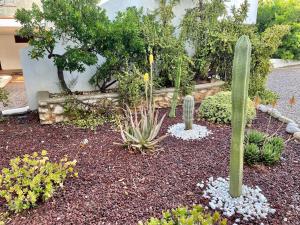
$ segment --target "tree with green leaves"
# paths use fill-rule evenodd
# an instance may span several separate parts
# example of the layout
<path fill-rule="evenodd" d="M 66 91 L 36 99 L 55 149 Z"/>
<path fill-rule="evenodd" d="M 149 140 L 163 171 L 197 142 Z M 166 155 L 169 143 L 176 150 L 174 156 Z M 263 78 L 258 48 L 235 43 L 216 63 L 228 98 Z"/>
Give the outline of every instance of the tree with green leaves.
<path fill-rule="evenodd" d="M 98 61 L 97 54 L 102 49 L 95 49 L 94 45 L 106 36 L 106 26 L 109 22 L 107 17 L 105 11 L 97 6 L 98 0 L 42 0 L 42 8 L 40 8 L 34 3 L 31 10 L 21 9 L 17 10 L 16 15 L 17 21 L 21 23 L 22 27 L 19 31 L 19 35 L 25 38 L 29 39 L 29 43 L 32 48 L 30 51 L 31 58 L 37 60 L 46 56 L 54 61 L 54 63 L 57 68 L 57 73 L 62 89 L 68 93 L 72 93 L 64 78 L 64 71 L 75 72 L 85 72 L 85 66 L 95 65 Z M 64 46 L 64 53 L 58 53 L 57 48 L 61 42 L 66 43 Z"/>

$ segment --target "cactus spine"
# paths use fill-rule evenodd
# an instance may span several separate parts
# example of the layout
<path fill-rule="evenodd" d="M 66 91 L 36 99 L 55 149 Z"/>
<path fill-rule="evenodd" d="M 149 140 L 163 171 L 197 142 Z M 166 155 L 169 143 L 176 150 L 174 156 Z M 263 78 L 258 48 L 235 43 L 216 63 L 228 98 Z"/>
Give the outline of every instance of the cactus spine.
<path fill-rule="evenodd" d="M 246 123 L 246 118 L 247 104 L 249 84 L 250 70 L 251 52 L 251 43 L 248 36 L 242 35 L 238 40 L 236 44 L 235 49 L 233 64 L 232 81 L 232 137 L 231 142 L 230 165 L 230 188 L 229 192 L 232 197 L 239 197 L 242 193 L 243 167 L 243 157 L 244 151 L 243 147 L 244 141 L 244 135 Z"/>
<path fill-rule="evenodd" d="M 184 98 L 183 111 L 183 118 L 185 125 L 185 130 L 191 130 L 192 128 L 193 123 L 194 107 L 194 97 L 190 95 L 188 95 Z"/>
<path fill-rule="evenodd" d="M 170 114 L 169 112 L 169 117 L 175 117 L 176 115 L 176 107 L 177 107 L 179 91 L 181 79 L 182 69 L 182 59 L 181 57 L 178 61 L 178 68 L 176 76 L 175 85 L 175 89 L 172 100 Z"/>

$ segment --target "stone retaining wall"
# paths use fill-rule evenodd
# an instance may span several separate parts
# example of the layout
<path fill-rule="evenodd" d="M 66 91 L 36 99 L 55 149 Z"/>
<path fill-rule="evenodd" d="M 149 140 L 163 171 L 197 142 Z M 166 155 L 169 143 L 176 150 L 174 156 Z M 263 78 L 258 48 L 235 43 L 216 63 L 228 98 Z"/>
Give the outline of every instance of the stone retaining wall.
<path fill-rule="evenodd" d="M 51 97 L 50 93 L 45 91 L 38 92 L 38 108 L 39 116 L 41 124 L 50 124 L 62 122 L 68 120 L 67 116 L 64 113 L 64 105 L 67 101 L 67 97 Z M 225 83 L 221 81 L 216 82 L 196 85 L 193 94 L 196 103 L 200 103 L 204 98 L 208 96 L 213 95 L 221 90 L 221 88 Z M 167 88 L 154 91 L 154 99 L 156 107 L 161 108 L 165 108 L 170 107 L 172 100 L 173 95 L 175 88 Z M 80 95 L 76 96 L 79 100 L 93 104 L 106 99 L 112 101 L 116 106 L 118 103 L 118 93 L 100 93 L 98 94 L 92 93 L 90 94 Z M 179 105 L 182 101 L 182 97 L 180 97 Z"/>

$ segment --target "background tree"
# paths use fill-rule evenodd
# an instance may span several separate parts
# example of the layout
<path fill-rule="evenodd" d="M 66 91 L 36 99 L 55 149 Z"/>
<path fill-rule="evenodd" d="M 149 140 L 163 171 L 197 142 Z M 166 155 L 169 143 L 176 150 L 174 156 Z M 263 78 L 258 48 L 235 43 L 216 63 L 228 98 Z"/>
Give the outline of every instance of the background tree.
<path fill-rule="evenodd" d="M 53 59 L 54 63 L 57 68 L 57 73 L 60 84 L 63 90 L 69 93 L 72 92 L 64 80 L 64 71 L 74 72 L 75 71 L 81 72 L 85 71 L 85 66 L 93 65 L 97 63 L 97 53 L 94 47 L 95 43 L 104 36 L 106 25 L 109 21 L 104 11 L 97 6 L 98 1 L 94 0 L 42 0 L 42 10 L 34 3 L 31 10 L 19 9 L 16 13 L 16 19 L 23 25 L 19 31 L 19 35 L 29 39 L 29 44 L 33 47 L 30 51 L 30 55 L 32 59 L 38 59 L 46 56 L 50 59 Z M 58 44 L 63 41 L 65 43 L 64 48 L 65 52 L 61 54 L 56 52 Z"/>

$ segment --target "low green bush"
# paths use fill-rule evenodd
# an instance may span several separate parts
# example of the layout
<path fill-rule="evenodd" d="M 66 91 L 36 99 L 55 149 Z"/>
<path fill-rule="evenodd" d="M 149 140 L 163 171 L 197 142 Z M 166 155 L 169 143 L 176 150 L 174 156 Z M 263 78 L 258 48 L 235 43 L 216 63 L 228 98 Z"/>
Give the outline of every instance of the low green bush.
<path fill-rule="evenodd" d="M 253 130 L 247 133 L 245 139 L 244 159 L 247 164 L 249 165 L 253 165 L 257 163 L 262 163 L 266 165 L 273 165 L 280 161 L 280 158 L 282 153 L 284 149 L 284 140 L 280 137 L 274 136 L 276 137 L 269 137 L 267 134 Z"/>
<path fill-rule="evenodd" d="M 8 93 L 5 89 L 1 88 L 0 89 L 0 103 L 2 103 L 5 107 L 8 103 Z"/>
<path fill-rule="evenodd" d="M 267 90 L 257 92 L 257 96 L 259 96 L 261 100 L 261 104 L 270 105 L 279 100 L 279 95 L 275 92 L 265 89 Z"/>
<path fill-rule="evenodd" d="M 199 111 L 199 117 L 207 120 L 211 122 L 219 123 L 223 123 L 227 124 L 231 123 L 232 111 L 232 107 L 231 92 L 227 91 L 225 92 L 220 92 L 213 96 L 210 96 L 203 100 L 200 106 Z M 253 103 L 249 97 L 248 101 L 247 118 L 247 122 L 249 123 L 255 118 L 256 114 L 256 110 Z"/>
<path fill-rule="evenodd" d="M 64 114 L 70 119 L 64 123 L 72 125 L 78 128 L 95 130 L 97 127 L 102 125 L 107 122 L 113 122 L 116 118 L 116 113 L 113 111 L 112 102 L 108 100 L 103 100 L 98 102 L 94 104 L 86 103 L 77 99 L 76 97 L 71 96 L 67 96 L 67 100 L 64 106 Z"/>
<path fill-rule="evenodd" d="M 282 43 L 274 55 L 274 57 L 278 58 L 287 59 L 300 59 L 300 0 L 273 0 L 271 1 L 261 1 L 259 2 L 257 22 L 258 29 L 261 33 L 266 29 L 276 24 L 284 24 L 290 26 L 290 31 L 283 39 Z"/>
<path fill-rule="evenodd" d="M 226 225 L 227 223 L 227 219 L 223 219 L 218 212 L 215 212 L 212 216 L 210 213 L 206 213 L 201 205 L 196 205 L 191 208 L 193 209 L 188 209 L 188 207 L 179 207 L 162 213 L 162 218 L 160 219 L 151 217 L 147 222 L 143 223 L 144 222 L 139 222 L 139 225 L 194 225 Z"/>
<path fill-rule="evenodd" d="M 3 168 L 0 177 L 0 197 L 6 201 L 9 210 L 17 213 L 35 206 L 41 201 L 45 201 L 52 197 L 54 193 L 59 187 L 63 187 L 64 182 L 68 176 L 73 176 L 77 177 L 79 175 L 74 171 L 74 167 L 76 164 L 76 160 L 72 161 L 68 161 L 67 157 L 62 158 L 59 162 L 51 162 L 47 156 L 47 151 L 43 150 L 40 155 L 36 152 L 31 155 L 26 154 L 22 157 L 17 157 L 9 161 L 10 168 Z"/>

